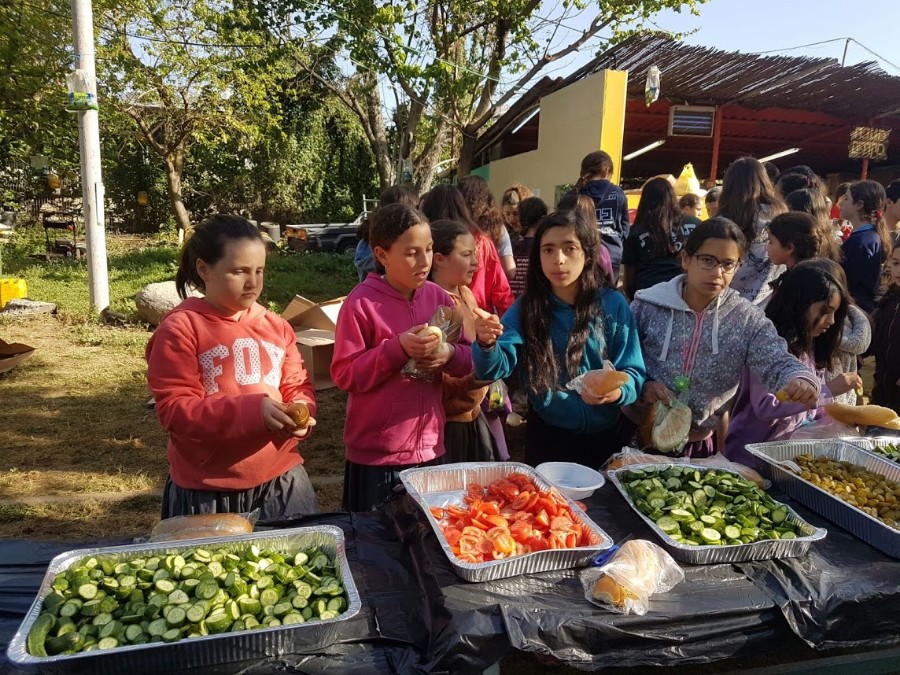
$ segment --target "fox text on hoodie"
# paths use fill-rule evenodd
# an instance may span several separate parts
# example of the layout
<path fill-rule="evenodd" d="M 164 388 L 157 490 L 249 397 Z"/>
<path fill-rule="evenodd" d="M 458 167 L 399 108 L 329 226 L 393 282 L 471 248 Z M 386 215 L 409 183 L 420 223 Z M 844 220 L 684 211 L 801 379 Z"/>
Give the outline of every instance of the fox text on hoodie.
<path fill-rule="evenodd" d="M 148 385 L 155 398 L 158 418 L 169 435 L 167 455 L 172 479 L 178 487 L 197 490 L 243 490 L 258 486 L 282 474 L 302 462 L 295 437 L 288 440 L 265 429 L 262 413 L 262 400 L 267 397 L 286 402 L 305 401 L 315 417 L 315 395 L 297 348 L 294 330 L 279 317 L 256 303 L 236 320 L 219 312 L 202 299 L 192 298 L 182 302 L 161 323 L 147 345 Z"/>

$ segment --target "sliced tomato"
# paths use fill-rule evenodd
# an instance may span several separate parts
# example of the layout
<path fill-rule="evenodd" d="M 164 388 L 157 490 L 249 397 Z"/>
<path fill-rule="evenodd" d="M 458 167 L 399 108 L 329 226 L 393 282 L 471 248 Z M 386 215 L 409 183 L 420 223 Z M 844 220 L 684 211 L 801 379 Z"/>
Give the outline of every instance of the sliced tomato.
<path fill-rule="evenodd" d="M 447 507 L 446 511 L 449 516 L 453 518 L 465 518 L 468 514 L 468 510 L 464 508 L 455 505 L 451 505 Z"/>
<path fill-rule="evenodd" d="M 517 520 L 510 527 L 510 532 L 513 538 L 518 542 L 524 543 L 530 540 L 532 536 L 532 528 L 530 524 L 525 521 Z"/>
<path fill-rule="evenodd" d="M 481 503 L 480 508 L 481 513 L 485 514 L 494 515 L 498 515 L 500 512 L 500 506 L 498 502 L 492 501 L 485 501 Z"/>
<path fill-rule="evenodd" d="M 564 530 L 566 531 L 571 529 L 574 523 L 570 518 L 564 515 L 558 515 L 552 519 L 550 526 L 552 530 Z"/>
<path fill-rule="evenodd" d="M 513 484 L 509 483 L 502 486 L 502 493 L 505 498 L 509 501 L 513 501 L 519 495 L 520 491 L 518 487 Z"/>
<path fill-rule="evenodd" d="M 545 510 L 541 509 L 536 516 L 534 522 L 535 527 L 546 529 L 550 528 L 550 518 Z"/>
<path fill-rule="evenodd" d="M 488 555 L 493 554 L 496 547 L 495 542 L 490 539 L 485 539 L 480 542 L 480 549 L 483 554 Z"/>
<path fill-rule="evenodd" d="M 540 492 L 537 491 L 533 492 L 525 509 L 531 512 L 535 512 L 539 509 L 537 506 L 541 496 Z"/>
<path fill-rule="evenodd" d="M 431 514 L 438 520 L 442 520 L 446 514 L 442 508 L 435 506 L 431 506 L 430 509 Z"/>
<path fill-rule="evenodd" d="M 527 491 L 521 491 L 512 502 L 510 505 L 511 509 L 518 511 L 526 508 L 531 497 L 531 493 Z"/>
<path fill-rule="evenodd" d="M 480 515 L 471 519 L 472 526 L 481 530 L 486 531 L 490 529 L 494 526 Z"/>
<path fill-rule="evenodd" d="M 460 530 L 456 528 L 452 527 L 446 527 L 443 531 L 444 536 L 450 546 L 452 547 L 456 547 L 462 534 Z"/>
<path fill-rule="evenodd" d="M 556 503 L 552 498 L 543 496 L 538 500 L 538 506 L 542 509 L 546 511 L 551 518 L 556 516 L 558 512 L 558 507 Z"/>

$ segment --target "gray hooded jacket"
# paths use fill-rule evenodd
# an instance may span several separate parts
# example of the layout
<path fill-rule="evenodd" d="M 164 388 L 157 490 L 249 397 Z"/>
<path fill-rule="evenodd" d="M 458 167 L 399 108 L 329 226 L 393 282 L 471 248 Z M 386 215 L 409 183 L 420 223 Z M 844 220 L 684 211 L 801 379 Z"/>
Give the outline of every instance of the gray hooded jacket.
<path fill-rule="evenodd" d="M 818 377 L 788 352 L 786 343 L 763 312 L 729 287 L 703 312 L 697 315 L 682 298 L 685 274 L 668 281 L 638 292 L 631 306 L 642 347 L 648 380 L 660 381 L 674 393 L 676 377 L 683 374 L 683 362 L 695 335 L 695 330 L 700 330 L 699 345 L 693 371 L 689 374 L 690 386 L 682 398 L 693 412 L 693 427 L 699 429 L 712 429 L 717 423 L 719 410 L 733 397 L 740 382 L 742 368 L 746 365 L 757 375 L 771 392 L 775 392 L 797 377 L 802 377 L 818 388 Z"/>
<path fill-rule="evenodd" d="M 872 339 L 871 325 L 868 317 L 861 309 L 850 303 L 844 325 L 842 337 L 835 367 L 826 371 L 825 380 L 829 381 L 844 373 L 858 373 L 857 358 L 868 349 Z M 852 390 L 843 394 L 834 397 L 834 401 L 856 406 L 857 398 L 856 392 Z"/>

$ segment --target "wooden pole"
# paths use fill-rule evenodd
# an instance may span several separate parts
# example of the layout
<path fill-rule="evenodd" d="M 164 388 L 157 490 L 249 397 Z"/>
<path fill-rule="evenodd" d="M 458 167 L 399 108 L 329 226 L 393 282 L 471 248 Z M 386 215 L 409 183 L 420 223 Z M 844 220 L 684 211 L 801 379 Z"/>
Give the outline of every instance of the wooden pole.
<path fill-rule="evenodd" d="M 724 105 L 717 106 L 714 118 L 713 141 L 710 174 L 708 180 L 709 188 L 715 185 L 718 168 L 721 134 L 722 121 L 723 117 Z"/>
<path fill-rule="evenodd" d="M 861 175 L 860 180 L 866 180 L 867 178 L 868 170 L 868 166 L 869 160 L 866 158 L 862 160 Z"/>

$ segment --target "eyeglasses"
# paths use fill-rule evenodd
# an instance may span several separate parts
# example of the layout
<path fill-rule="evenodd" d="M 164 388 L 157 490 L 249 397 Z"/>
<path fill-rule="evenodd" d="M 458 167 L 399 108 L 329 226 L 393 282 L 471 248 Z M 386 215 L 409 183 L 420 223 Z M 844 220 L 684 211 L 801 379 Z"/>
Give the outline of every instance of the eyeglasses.
<path fill-rule="evenodd" d="M 712 270 L 719 266 L 722 270 L 722 272 L 726 274 L 734 272 L 740 265 L 740 261 L 727 260 L 723 261 L 713 256 L 704 254 L 692 256 L 697 262 L 700 267 L 705 270 Z"/>

